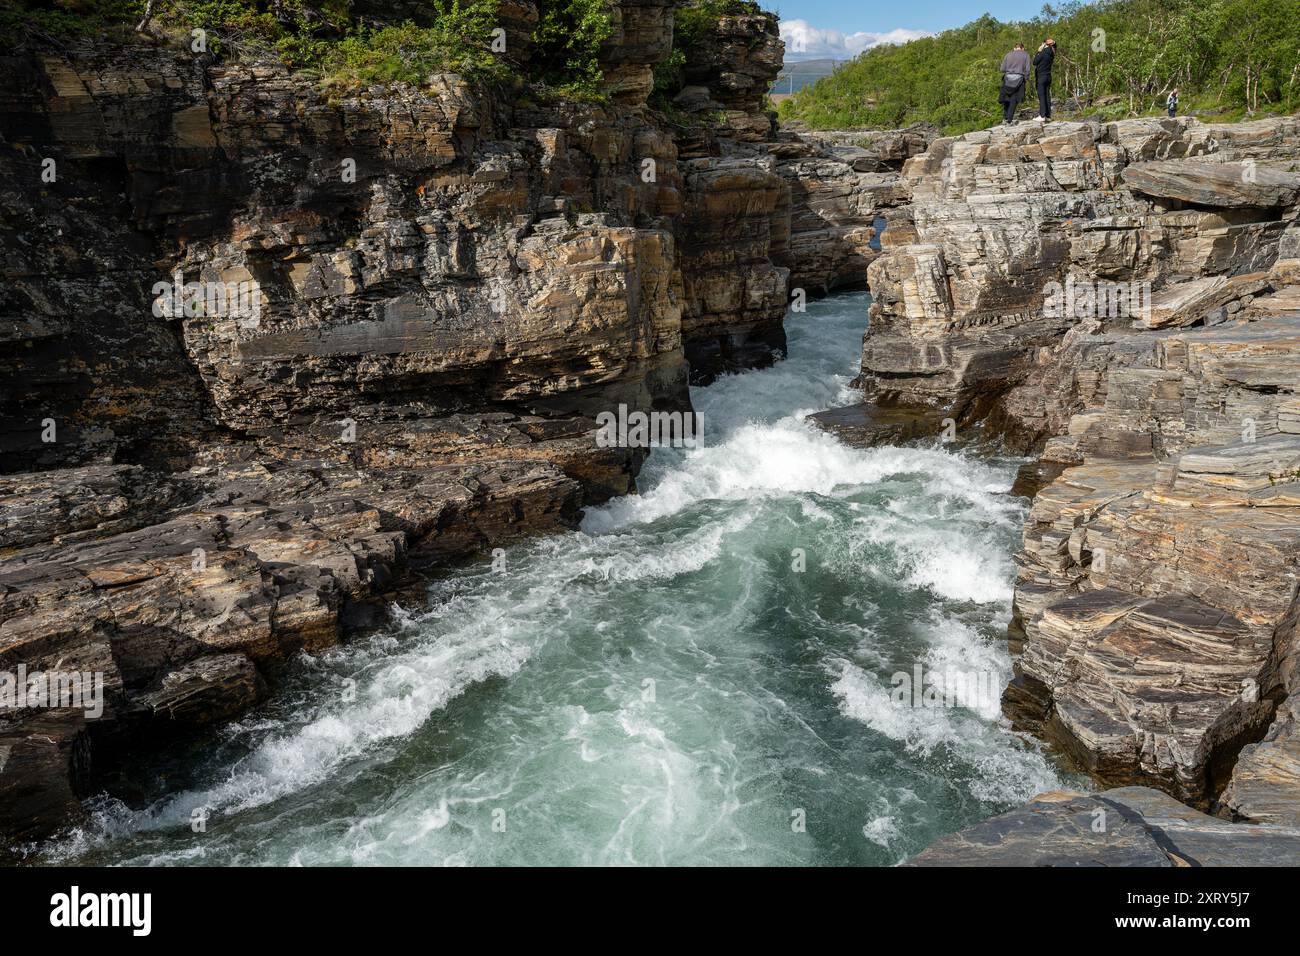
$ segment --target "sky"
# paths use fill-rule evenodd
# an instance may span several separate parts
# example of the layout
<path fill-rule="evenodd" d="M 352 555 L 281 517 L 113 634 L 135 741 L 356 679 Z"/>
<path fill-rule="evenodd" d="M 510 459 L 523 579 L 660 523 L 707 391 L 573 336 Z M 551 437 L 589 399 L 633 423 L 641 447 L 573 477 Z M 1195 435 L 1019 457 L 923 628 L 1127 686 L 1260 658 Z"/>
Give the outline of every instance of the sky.
<path fill-rule="evenodd" d="M 964 24 L 988 12 L 1001 21 L 1024 19 L 1039 14 L 1044 0 L 908 0 L 898 3 L 863 2 L 859 0 L 760 0 L 761 6 L 780 15 L 782 36 L 786 43 L 786 62 L 817 58 L 849 59 L 866 49 L 881 43 L 902 42 Z"/>

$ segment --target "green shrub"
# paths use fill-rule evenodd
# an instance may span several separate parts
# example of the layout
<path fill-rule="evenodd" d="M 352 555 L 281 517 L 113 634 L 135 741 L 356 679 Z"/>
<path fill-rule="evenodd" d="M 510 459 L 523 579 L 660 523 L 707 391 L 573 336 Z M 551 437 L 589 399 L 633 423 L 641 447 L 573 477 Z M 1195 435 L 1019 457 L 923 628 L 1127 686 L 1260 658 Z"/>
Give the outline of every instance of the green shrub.
<path fill-rule="evenodd" d="M 321 58 L 326 74 L 335 82 L 357 81 L 363 84 L 401 82 L 419 85 L 433 72 L 456 72 L 480 79 L 503 74 L 499 62 L 490 52 L 491 34 L 496 25 L 497 0 L 434 0 L 438 15 L 430 26 L 420 26 L 410 21 L 376 30 L 358 29 L 327 49 Z"/>
<path fill-rule="evenodd" d="M 94 3 L 83 0 L 56 0 L 52 3 L 34 3 L 27 0 L 3 0 L 0 4 L 0 50 L 11 50 L 20 46 L 30 38 L 32 33 L 52 37 L 86 37 L 99 35 L 109 29 L 136 22 L 144 9 L 144 0 L 100 0 Z"/>
<path fill-rule="evenodd" d="M 671 98 L 681 90 L 686 81 L 686 65 L 697 58 L 699 51 L 709 41 L 721 17 L 762 13 L 762 8 L 753 0 L 695 0 L 688 4 L 679 4 L 674 11 L 674 25 L 673 46 L 668 57 L 654 67 L 653 105 L 664 111 L 671 112 Z"/>
<path fill-rule="evenodd" d="M 599 62 L 599 48 L 613 33 L 613 25 L 604 0 L 543 0 L 539 5 L 539 23 L 533 35 L 536 43 L 535 64 L 536 75 L 546 84 L 562 94 L 579 98 L 597 98 L 601 96 L 602 73 Z"/>
<path fill-rule="evenodd" d="M 164 31 L 186 37 L 197 27 L 207 32 L 207 52 L 219 57 L 251 54 L 276 55 L 291 68 L 320 70 L 333 84 L 406 82 L 418 85 L 434 72 L 457 72 L 481 79 L 502 75 L 502 68 L 490 50 L 492 32 L 498 25 L 498 0 L 431 0 L 422 19 L 374 28 L 352 22 L 348 0 L 316 0 L 308 14 L 300 0 L 282 0 L 277 18 L 269 0 L 162 0 L 156 6 L 152 23 Z M 8 37 L 25 35 L 34 29 L 47 35 L 96 35 L 110 25 L 134 27 L 143 15 L 145 0 L 55 0 L 54 10 L 23 0 L 0 12 L 0 23 Z"/>
<path fill-rule="evenodd" d="M 1292 112 L 1300 107 L 1300 25 L 1295 0 L 1109 0 L 1086 5 L 1075 2 L 1044 6 L 1042 15 L 1026 22 L 1002 23 L 987 15 L 961 27 L 905 44 L 874 48 L 780 104 L 779 116 L 822 128 L 857 126 L 888 129 L 927 120 L 954 134 L 997 122 L 998 63 L 1017 40 L 1025 43 L 1031 54 L 1049 34 L 1057 40 L 1058 52 L 1053 71 L 1053 98 L 1057 103 L 1079 92 L 1085 109 L 1113 116 L 1160 113 L 1169 88 L 1180 87 L 1180 112 L 1205 111 L 1224 118 L 1252 111 Z M 1031 81 L 1028 103 L 1035 103 Z"/>

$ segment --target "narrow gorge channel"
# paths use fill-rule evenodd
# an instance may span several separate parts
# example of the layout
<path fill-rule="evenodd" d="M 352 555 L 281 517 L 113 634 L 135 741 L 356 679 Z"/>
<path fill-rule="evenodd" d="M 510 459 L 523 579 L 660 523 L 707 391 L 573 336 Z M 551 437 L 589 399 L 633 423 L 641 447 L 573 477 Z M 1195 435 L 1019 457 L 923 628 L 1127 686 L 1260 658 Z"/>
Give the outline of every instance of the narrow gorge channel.
<path fill-rule="evenodd" d="M 850 402 L 869 297 L 849 293 L 809 304 L 806 314 L 788 314 L 789 359 L 692 390 L 693 404 L 704 417 L 704 449 L 655 449 L 639 478 L 640 493 L 587 510 L 579 531 L 524 542 L 439 577 L 427 609 L 400 612 L 395 626 L 303 660 L 273 700 L 226 729 L 217 745 L 148 772 L 140 810 L 104 796 L 92 802 L 92 823 L 44 849 L 46 862 L 161 864 L 896 864 L 948 834 L 1061 784 L 1058 770 L 1036 745 L 1007 729 L 997 697 L 1012 673 L 1005 637 L 1026 500 L 1008 495 L 1018 461 L 932 446 L 852 449 L 803 420 L 807 413 Z M 897 707 L 890 700 L 892 674 L 911 671 L 918 660 L 930 671 L 991 672 L 998 680 L 989 698 L 967 708 Z M 195 811 L 208 808 L 204 833 L 194 833 Z"/>

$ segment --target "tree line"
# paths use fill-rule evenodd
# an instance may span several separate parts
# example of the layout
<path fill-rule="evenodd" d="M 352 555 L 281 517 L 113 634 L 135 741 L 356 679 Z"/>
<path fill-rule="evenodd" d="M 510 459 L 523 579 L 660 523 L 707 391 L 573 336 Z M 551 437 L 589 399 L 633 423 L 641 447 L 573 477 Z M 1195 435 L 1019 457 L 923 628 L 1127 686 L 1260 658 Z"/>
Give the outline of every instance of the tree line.
<path fill-rule="evenodd" d="M 1231 120 L 1259 112 L 1290 113 L 1300 108 L 1300 4 L 1295 0 L 1107 0 L 1095 3 L 1048 4 L 1032 21 L 1003 23 L 986 14 L 967 25 L 901 45 L 876 47 L 780 104 L 780 116 L 819 128 L 855 127 L 896 128 L 928 120 L 951 134 L 989 126 L 1001 120 L 997 97 L 1001 57 L 1017 42 L 1024 42 L 1031 55 L 1048 35 L 1057 41 L 1053 99 L 1083 113 L 1115 118 L 1161 112 L 1170 89 L 1179 89 L 1180 109 Z"/>

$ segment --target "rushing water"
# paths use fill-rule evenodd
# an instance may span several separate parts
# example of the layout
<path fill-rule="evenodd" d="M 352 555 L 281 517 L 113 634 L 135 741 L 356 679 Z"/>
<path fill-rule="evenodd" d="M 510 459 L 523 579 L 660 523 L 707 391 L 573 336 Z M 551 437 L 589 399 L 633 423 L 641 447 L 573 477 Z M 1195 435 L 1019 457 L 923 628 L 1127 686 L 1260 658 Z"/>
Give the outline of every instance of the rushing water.
<path fill-rule="evenodd" d="M 430 610 L 403 614 L 388 631 L 306 660 L 276 700 L 154 785 L 158 797 L 140 810 L 107 798 L 95 802 L 95 824 L 44 849 L 43 859 L 81 862 L 280 864 L 894 864 L 939 836 L 1008 808 L 1059 782 L 1051 763 L 1001 724 L 995 698 L 953 708 L 899 706 L 890 699 L 891 675 L 922 667 L 1011 675 L 1004 639 L 1023 502 L 1007 495 L 1015 464 L 936 448 L 850 449 L 801 420 L 806 413 L 852 400 L 846 388 L 859 356 L 867 299 L 853 294 L 819 302 L 787 318 L 791 356 L 772 368 L 729 377 L 692 393 L 705 421 L 705 449 L 655 450 L 640 478 L 641 493 L 587 512 L 582 530 L 508 548 L 504 571 L 485 560 L 438 581 Z M 210 808 L 204 833 L 190 826 L 199 807 Z"/>

